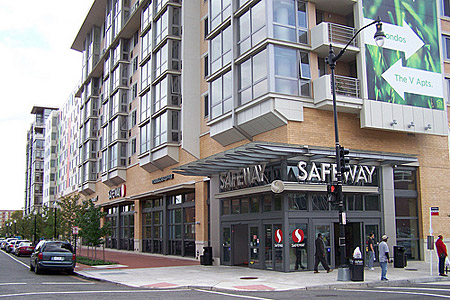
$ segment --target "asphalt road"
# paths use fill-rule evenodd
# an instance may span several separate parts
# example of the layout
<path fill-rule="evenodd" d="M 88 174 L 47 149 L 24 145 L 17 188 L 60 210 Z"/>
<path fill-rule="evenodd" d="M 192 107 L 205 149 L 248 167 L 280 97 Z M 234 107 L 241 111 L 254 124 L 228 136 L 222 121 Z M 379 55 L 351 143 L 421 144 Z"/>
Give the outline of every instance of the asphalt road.
<path fill-rule="evenodd" d="M 0 299 L 63 299 L 106 299 L 110 300 L 119 299 L 187 299 L 251 299 L 255 300 L 304 299 L 344 299 L 348 300 L 373 299 L 407 299 L 411 300 L 418 299 L 450 299 L 450 281 L 425 284 L 418 284 L 406 286 L 384 286 L 379 288 L 324 290 L 304 290 L 277 292 L 232 292 L 191 289 L 157 290 L 133 288 L 110 283 L 84 279 L 75 275 L 70 275 L 60 272 L 47 272 L 41 275 L 37 275 L 29 271 L 29 257 L 16 257 L 0 250 Z"/>

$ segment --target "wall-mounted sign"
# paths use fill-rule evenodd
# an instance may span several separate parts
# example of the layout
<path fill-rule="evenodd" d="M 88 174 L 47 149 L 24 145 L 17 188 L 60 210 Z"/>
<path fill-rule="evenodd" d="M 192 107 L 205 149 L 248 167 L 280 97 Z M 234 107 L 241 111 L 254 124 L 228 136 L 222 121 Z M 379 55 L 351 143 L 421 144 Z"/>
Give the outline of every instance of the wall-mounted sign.
<path fill-rule="evenodd" d="M 440 56 L 440 38 L 438 28 L 439 17 L 437 13 L 436 1 L 427 1 L 425 6 L 423 1 L 405 0 L 363 0 L 364 25 L 380 17 L 383 25 L 383 30 L 386 36 L 385 42 L 382 48 L 375 45 L 374 39 L 375 25 L 372 30 L 368 28 L 364 32 L 368 94 L 368 99 L 372 100 L 440 110 L 444 110 L 443 85 Z"/>
<path fill-rule="evenodd" d="M 304 238 L 304 234 L 303 230 L 299 229 L 295 229 L 292 233 L 292 238 L 294 243 L 299 243 L 303 242 Z"/>
<path fill-rule="evenodd" d="M 315 162 L 309 163 L 305 161 L 298 161 L 298 171 L 297 180 L 301 182 L 329 182 L 329 176 L 332 181 L 337 181 L 337 168 L 336 164 L 324 163 L 316 164 Z M 373 179 L 373 175 L 376 168 L 375 166 L 355 165 L 351 165 L 349 171 L 343 174 L 343 181 L 346 183 L 372 183 Z"/>
<path fill-rule="evenodd" d="M 439 207 L 430 207 L 430 212 L 431 216 L 439 216 Z"/>
<path fill-rule="evenodd" d="M 98 195 L 94 197 L 89 199 L 89 200 L 93 202 L 97 202 L 98 200 Z"/>
<path fill-rule="evenodd" d="M 232 171 L 225 173 L 220 174 L 219 178 L 220 180 L 220 190 L 221 192 L 239 189 L 248 187 L 255 186 L 267 183 L 264 174 L 266 164 L 262 164 L 243 168 L 237 171 Z"/>
<path fill-rule="evenodd" d="M 152 180 L 152 184 L 156 184 L 159 183 L 173 179 L 174 179 L 174 174 L 170 174 L 168 175 L 154 179 Z"/>
<path fill-rule="evenodd" d="M 274 247 L 278 248 L 282 248 L 283 246 L 282 241 L 283 243 L 283 233 L 281 229 L 277 229 L 275 232 L 275 237 L 274 235 L 275 242 Z"/>
<path fill-rule="evenodd" d="M 108 195 L 108 199 L 113 199 L 123 197 L 127 196 L 126 195 L 126 185 L 124 184 L 116 188 L 109 190 Z"/>

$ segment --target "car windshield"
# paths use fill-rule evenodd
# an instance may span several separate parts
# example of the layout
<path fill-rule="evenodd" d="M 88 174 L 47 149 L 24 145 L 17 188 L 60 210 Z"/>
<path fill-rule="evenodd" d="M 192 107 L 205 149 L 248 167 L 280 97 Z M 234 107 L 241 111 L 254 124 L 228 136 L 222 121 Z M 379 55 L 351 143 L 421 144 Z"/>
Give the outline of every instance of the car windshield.
<path fill-rule="evenodd" d="M 72 246 L 70 244 L 66 243 L 48 243 L 44 246 L 43 251 L 44 252 L 73 252 Z"/>
<path fill-rule="evenodd" d="M 31 246 L 31 242 L 21 242 L 19 245 L 19 247 L 26 247 Z"/>

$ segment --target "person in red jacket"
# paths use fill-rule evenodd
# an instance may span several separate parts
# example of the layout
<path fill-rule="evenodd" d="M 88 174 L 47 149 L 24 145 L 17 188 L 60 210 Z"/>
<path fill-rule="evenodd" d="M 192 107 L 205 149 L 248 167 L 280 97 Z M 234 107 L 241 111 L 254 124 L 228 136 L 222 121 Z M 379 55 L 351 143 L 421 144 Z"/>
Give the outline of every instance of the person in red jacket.
<path fill-rule="evenodd" d="M 435 244 L 436 244 L 436 248 L 439 259 L 439 275 L 442 276 L 447 276 L 444 272 L 445 264 L 445 260 L 447 256 L 447 250 L 446 246 L 443 241 L 443 236 L 441 235 L 439 235 L 437 240 Z"/>

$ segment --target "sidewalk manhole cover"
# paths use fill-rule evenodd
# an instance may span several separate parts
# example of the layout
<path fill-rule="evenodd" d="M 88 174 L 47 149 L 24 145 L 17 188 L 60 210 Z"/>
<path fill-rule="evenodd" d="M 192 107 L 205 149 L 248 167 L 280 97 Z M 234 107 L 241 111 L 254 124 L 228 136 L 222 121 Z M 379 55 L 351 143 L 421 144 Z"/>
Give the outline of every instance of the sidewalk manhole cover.
<path fill-rule="evenodd" d="M 259 278 L 257 277 L 253 277 L 248 276 L 244 277 L 240 277 L 240 279 L 245 280 L 254 280 Z"/>
<path fill-rule="evenodd" d="M 408 271 L 418 271 L 418 269 L 412 268 L 406 268 L 403 270 Z"/>

